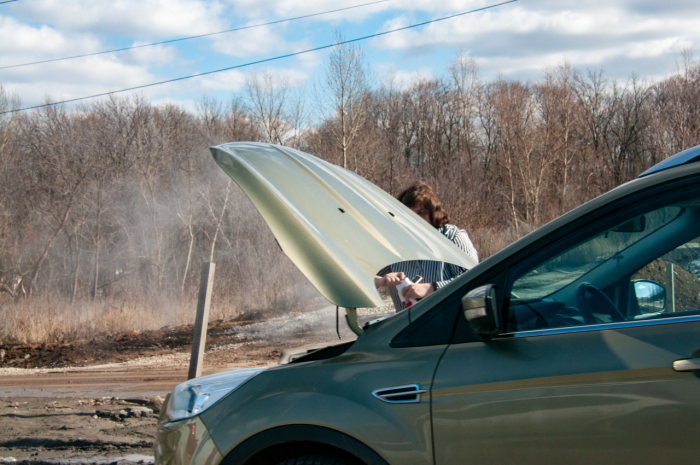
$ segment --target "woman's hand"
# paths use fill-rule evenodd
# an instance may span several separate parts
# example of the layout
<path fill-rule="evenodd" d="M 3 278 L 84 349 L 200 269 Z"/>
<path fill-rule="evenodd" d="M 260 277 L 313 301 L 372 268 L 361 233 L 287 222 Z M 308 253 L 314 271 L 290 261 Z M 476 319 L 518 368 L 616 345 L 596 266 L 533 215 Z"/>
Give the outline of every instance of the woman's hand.
<path fill-rule="evenodd" d="M 402 271 L 397 273 L 389 273 L 384 276 L 375 276 L 374 280 L 376 288 L 383 287 L 390 287 L 395 286 L 401 283 L 405 279 L 405 275 Z"/>
<path fill-rule="evenodd" d="M 403 288 L 402 293 L 405 300 L 419 300 L 433 293 L 434 289 L 432 283 L 420 283 L 409 285 Z"/>

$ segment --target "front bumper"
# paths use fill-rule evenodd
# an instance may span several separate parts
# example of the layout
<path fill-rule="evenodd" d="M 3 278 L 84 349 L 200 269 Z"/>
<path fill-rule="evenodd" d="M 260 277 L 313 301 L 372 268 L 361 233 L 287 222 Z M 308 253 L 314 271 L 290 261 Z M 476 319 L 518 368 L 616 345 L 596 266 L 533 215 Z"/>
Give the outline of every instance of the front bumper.
<path fill-rule="evenodd" d="M 217 465 L 221 462 L 222 457 L 215 445 L 204 423 L 197 417 L 171 422 L 164 415 L 160 416 L 154 446 L 154 459 L 156 465 Z M 166 409 L 168 398 L 163 406 L 163 413 Z"/>

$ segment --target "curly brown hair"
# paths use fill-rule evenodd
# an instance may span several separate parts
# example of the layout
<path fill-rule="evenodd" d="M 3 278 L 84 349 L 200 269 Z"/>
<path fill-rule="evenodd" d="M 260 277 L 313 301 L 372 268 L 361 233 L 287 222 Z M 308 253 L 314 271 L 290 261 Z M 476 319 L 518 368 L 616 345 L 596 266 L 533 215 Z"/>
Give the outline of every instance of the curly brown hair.
<path fill-rule="evenodd" d="M 449 214 L 443 209 L 441 204 L 431 188 L 425 183 L 421 181 L 416 181 L 403 191 L 397 198 L 401 202 L 405 205 L 410 208 L 420 205 L 430 212 L 431 225 L 437 229 L 439 229 L 449 222 Z"/>

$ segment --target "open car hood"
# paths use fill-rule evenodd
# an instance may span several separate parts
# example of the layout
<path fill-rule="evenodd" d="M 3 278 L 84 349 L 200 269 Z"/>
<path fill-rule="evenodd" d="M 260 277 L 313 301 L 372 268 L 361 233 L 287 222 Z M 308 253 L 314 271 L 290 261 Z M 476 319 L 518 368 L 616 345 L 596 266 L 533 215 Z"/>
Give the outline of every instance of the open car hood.
<path fill-rule="evenodd" d="M 239 141 L 210 148 L 217 163 L 245 192 L 269 226 L 283 251 L 321 293 L 332 303 L 347 308 L 381 306 L 383 302 L 374 285 L 374 275 L 387 265 L 408 260 L 430 260 L 451 263 L 469 269 L 476 264 L 473 260 L 430 225 L 386 192 L 352 172 L 300 151 L 277 145 Z"/>

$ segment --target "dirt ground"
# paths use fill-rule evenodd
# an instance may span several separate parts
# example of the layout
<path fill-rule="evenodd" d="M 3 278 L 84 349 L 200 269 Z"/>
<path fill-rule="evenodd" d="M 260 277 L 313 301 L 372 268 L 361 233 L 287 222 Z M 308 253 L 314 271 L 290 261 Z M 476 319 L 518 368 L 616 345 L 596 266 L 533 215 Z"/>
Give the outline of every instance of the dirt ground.
<path fill-rule="evenodd" d="M 193 326 L 179 327 L 166 327 L 159 330 L 106 335 L 87 340 L 53 344 L 0 346 L 0 436 L 0 463 L 55 464 L 114 464 L 152 463 L 152 450 L 160 399 L 187 378 Z M 228 321 L 214 321 L 209 324 L 203 370 L 204 375 L 233 369 L 277 364 L 282 349 L 326 341 L 338 341 L 335 306 L 321 309 L 277 315 L 261 315 Z M 388 307 L 359 311 L 361 323 L 391 313 Z M 345 341 L 354 337 L 342 320 L 339 334 Z"/>
<path fill-rule="evenodd" d="M 10 399 L 0 399 L 0 455 L 3 461 L 11 461 L 37 463 L 100 463 L 123 462 L 152 462 L 153 436 L 157 419 L 153 413 L 147 413 L 148 416 L 129 416 L 134 406 L 146 412 L 153 411 L 138 404 L 110 398 L 93 399 L 82 397 L 41 398 L 37 397 L 14 397 Z M 119 416 L 120 411 L 126 413 L 123 418 Z"/>
<path fill-rule="evenodd" d="M 81 340 L 62 343 L 0 345 L 0 349 L 5 351 L 0 363 L 0 367 L 33 368 L 46 368 L 79 367 L 128 361 L 139 357 L 165 355 L 179 353 L 191 346 L 194 329 L 193 324 L 179 327 L 165 327 L 158 330 L 122 333 L 114 335 L 102 335 L 89 340 Z M 217 320 L 209 323 L 207 335 L 207 348 L 209 349 L 231 341 L 236 327 L 250 325 L 255 320 L 249 319 L 238 319 L 230 321 Z M 270 357 L 275 358 L 274 348 L 271 348 Z M 257 319 L 264 320 L 262 315 Z"/>

